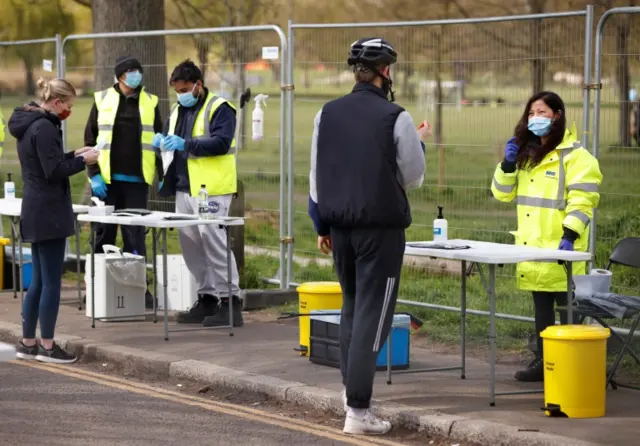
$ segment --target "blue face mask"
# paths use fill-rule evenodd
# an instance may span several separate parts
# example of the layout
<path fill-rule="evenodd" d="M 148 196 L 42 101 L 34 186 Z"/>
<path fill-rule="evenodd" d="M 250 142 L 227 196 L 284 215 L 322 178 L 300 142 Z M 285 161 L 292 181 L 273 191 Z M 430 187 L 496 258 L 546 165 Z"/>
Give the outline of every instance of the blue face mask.
<path fill-rule="evenodd" d="M 529 119 L 528 124 L 528 129 L 535 135 L 539 137 L 545 136 L 549 133 L 552 122 L 551 118 L 545 117 L 540 117 L 536 116 Z"/>
<path fill-rule="evenodd" d="M 124 83 L 130 88 L 135 89 L 141 84 L 142 80 L 142 75 L 143 74 L 138 71 L 134 71 L 132 72 L 128 72 L 126 73 Z"/>
<path fill-rule="evenodd" d="M 188 108 L 193 107 L 197 102 L 198 101 L 198 97 L 194 95 L 194 91 L 197 84 L 193 87 L 192 91 L 184 93 L 178 93 L 177 96 L 178 101 L 181 106 Z"/>

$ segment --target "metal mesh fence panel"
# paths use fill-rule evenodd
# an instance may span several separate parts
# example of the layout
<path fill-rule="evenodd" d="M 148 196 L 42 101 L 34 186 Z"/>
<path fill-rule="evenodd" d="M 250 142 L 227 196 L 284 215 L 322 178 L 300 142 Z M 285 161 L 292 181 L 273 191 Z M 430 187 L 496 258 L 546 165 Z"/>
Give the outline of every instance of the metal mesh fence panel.
<path fill-rule="evenodd" d="M 293 281 L 336 280 L 331 259 L 318 254 L 315 232 L 306 211 L 310 147 L 314 116 L 324 103 L 349 92 L 355 82 L 346 62 L 349 45 L 362 36 L 381 36 L 390 41 L 399 54 L 398 62 L 391 70 L 397 102 L 410 112 L 416 124 L 426 119 L 432 123 L 435 135 L 427 142 L 427 170 L 423 187 L 408 193 L 414 222 L 407 232 L 407 240 L 432 240 L 432 221 L 437 216 L 437 205 L 442 205 L 449 224 L 449 238 L 514 243 L 508 232 L 516 229 L 516 205 L 496 202 L 491 196 L 490 185 L 495 167 L 501 161 L 505 144 L 523 114 L 526 101 L 533 92 L 548 89 L 558 92 L 566 103 L 569 126 L 574 120 L 581 135 L 583 116 L 583 75 L 585 60 L 585 12 L 570 16 L 539 16 L 524 20 L 497 20 L 490 23 L 434 22 L 417 24 L 293 25 L 294 39 L 293 47 L 295 96 L 294 106 L 295 134 L 293 179 L 295 186 L 294 208 L 295 246 Z M 400 298 L 452 309 L 460 306 L 460 263 L 405 257 Z M 531 296 L 516 289 L 513 265 L 498 269 L 497 312 L 518 317 L 533 317 Z M 441 330 L 458 321 L 457 312 L 429 312 L 429 330 L 441 336 L 459 337 L 459 330 Z M 475 273 L 470 285 L 469 308 L 486 311 L 489 302 Z M 530 324 L 506 323 L 501 330 L 505 340 L 522 339 L 532 330 Z M 469 322 L 469 335 L 478 339 L 486 337 L 486 318 L 471 318 Z"/>

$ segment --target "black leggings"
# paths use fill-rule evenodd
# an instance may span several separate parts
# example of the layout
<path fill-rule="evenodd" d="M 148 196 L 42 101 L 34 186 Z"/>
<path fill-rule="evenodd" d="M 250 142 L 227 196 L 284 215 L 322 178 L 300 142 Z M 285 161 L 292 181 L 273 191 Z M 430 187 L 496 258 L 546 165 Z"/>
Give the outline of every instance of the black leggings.
<path fill-rule="evenodd" d="M 567 292 L 533 292 L 534 305 L 535 309 L 535 324 L 537 339 L 537 349 L 536 356 L 542 359 L 543 349 L 540 334 L 547 327 L 555 325 L 555 303 L 559 306 L 565 306 L 567 303 Z M 567 316 L 566 311 L 559 311 L 561 324 L 567 324 Z"/>

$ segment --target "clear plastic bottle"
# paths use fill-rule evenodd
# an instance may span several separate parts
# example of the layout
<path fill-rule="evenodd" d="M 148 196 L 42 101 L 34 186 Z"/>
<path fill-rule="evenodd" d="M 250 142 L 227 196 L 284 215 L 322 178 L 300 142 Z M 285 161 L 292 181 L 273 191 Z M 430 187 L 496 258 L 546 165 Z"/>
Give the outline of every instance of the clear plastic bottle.
<path fill-rule="evenodd" d="M 201 219 L 208 219 L 209 215 L 208 194 L 206 189 L 206 185 L 202 184 L 200 190 L 198 194 L 198 214 Z"/>

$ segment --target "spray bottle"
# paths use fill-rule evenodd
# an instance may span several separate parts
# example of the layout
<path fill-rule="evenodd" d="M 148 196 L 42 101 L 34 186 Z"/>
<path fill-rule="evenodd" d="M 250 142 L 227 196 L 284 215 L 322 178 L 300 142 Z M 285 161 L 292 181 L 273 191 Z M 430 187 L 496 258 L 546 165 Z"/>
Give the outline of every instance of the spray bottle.
<path fill-rule="evenodd" d="M 254 98 L 255 103 L 255 107 L 252 114 L 252 140 L 262 140 L 264 135 L 263 134 L 263 128 L 264 120 L 263 122 L 264 112 L 261 107 L 262 103 L 266 108 L 266 100 L 269 95 L 259 94 Z"/>
<path fill-rule="evenodd" d="M 11 178 L 12 174 L 8 172 L 7 176 L 7 180 L 4 184 L 4 198 L 7 199 L 15 199 L 15 184 L 12 180 Z"/>
<path fill-rule="evenodd" d="M 436 218 L 433 223 L 433 237 L 434 241 L 444 241 L 448 240 L 448 224 L 446 219 L 444 219 L 443 212 L 443 206 L 438 204 L 438 214 Z"/>

